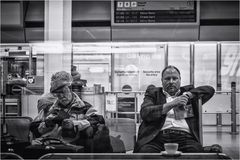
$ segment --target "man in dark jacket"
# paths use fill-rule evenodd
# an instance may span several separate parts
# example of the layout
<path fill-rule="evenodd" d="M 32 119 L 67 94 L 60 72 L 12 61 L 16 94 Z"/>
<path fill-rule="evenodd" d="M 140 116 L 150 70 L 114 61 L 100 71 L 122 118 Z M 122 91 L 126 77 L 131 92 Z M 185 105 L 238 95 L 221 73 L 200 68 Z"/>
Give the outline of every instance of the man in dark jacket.
<path fill-rule="evenodd" d="M 172 66 L 167 66 L 162 72 L 162 87 L 156 87 L 150 86 L 146 91 L 143 104 L 141 105 L 141 109 L 140 114 L 143 121 L 139 127 L 138 138 L 137 142 L 134 149 L 134 152 L 145 153 L 159 153 L 164 150 L 164 143 L 178 143 L 179 145 L 178 150 L 184 152 L 203 152 L 203 147 L 199 140 L 199 117 L 198 104 L 198 96 L 201 96 L 203 104 L 209 100 L 213 95 L 215 91 L 211 86 L 202 86 L 195 88 L 191 85 L 182 87 L 180 87 L 181 83 L 181 79 L 180 72 L 176 67 Z"/>

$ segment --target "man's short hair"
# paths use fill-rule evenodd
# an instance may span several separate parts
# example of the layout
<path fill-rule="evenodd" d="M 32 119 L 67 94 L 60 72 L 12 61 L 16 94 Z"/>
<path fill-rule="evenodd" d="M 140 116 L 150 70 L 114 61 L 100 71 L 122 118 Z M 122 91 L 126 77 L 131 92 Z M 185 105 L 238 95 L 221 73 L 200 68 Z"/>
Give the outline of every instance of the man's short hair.
<path fill-rule="evenodd" d="M 180 72 L 178 68 L 172 65 L 168 65 L 170 66 L 165 67 L 162 72 L 162 78 L 164 73 L 167 69 L 171 68 L 176 70 L 179 74 L 181 76 Z"/>

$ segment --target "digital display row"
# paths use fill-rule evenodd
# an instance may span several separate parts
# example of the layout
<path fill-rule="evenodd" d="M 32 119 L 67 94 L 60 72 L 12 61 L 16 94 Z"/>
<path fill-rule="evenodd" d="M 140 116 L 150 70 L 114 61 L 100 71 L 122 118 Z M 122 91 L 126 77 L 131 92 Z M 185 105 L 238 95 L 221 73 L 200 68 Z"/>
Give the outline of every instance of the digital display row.
<path fill-rule="evenodd" d="M 193 23 L 197 21 L 196 10 L 196 2 L 192 1 L 175 1 L 177 2 L 171 1 L 145 1 L 141 0 L 128 2 L 129 1 L 120 1 L 116 0 L 115 2 L 114 0 L 114 11 L 113 15 L 114 19 L 114 23 L 118 24 L 131 23 L 176 23 L 180 22 Z"/>

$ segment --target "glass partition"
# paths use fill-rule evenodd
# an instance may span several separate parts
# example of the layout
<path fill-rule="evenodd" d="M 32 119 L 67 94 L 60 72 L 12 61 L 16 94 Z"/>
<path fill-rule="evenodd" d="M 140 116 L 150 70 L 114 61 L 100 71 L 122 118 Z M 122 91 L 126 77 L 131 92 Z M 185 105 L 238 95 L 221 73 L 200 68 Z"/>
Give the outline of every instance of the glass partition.
<path fill-rule="evenodd" d="M 194 76 L 195 86 L 206 85 L 210 85 L 214 87 L 216 90 L 216 83 L 217 63 L 217 43 L 213 43 L 209 42 L 210 43 L 195 43 L 195 47 L 194 64 Z"/>
<path fill-rule="evenodd" d="M 177 67 L 180 70 L 181 74 L 181 85 L 189 85 L 190 83 L 190 43 L 169 43 L 168 46 L 168 65 L 173 65 Z"/>
<path fill-rule="evenodd" d="M 240 66 L 240 44 L 235 42 L 236 43 L 222 43 L 221 50 L 221 74 L 222 90 L 225 91 L 231 91 L 231 82 L 236 82 L 236 88 L 239 92 L 240 88 Z"/>
<path fill-rule="evenodd" d="M 235 80 L 238 92 L 240 89 L 240 71 L 239 67 L 240 55 L 240 44 L 237 42 L 147 42 L 118 42 L 84 43 L 70 43 L 66 44 L 62 43 L 48 43 L 18 44 L 7 46 L 1 44 L 1 86 L 0 90 L 12 95 L 15 91 L 19 92 L 19 88 L 12 89 L 10 85 L 14 85 L 13 80 L 24 82 L 24 86 L 20 89 L 22 95 L 21 103 L 27 108 L 22 108 L 22 115 L 33 117 L 37 114 L 36 108 L 37 104 L 37 99 L 44 93 L 49 92 L 51 78 L 52 74 L 58 71 L 64 70 L 70 73 L 73 67 L 81 74 L 81 79 L 85 84 L 83 88 L 85 93 L 92 93 L 93 96 L 84 95 L 86 100 L 90 100 L 102 107 L 105 103 L 103 93 L 111 95 L 114 92 L 127 92 L 143 93 L 150 84 L 161 87 L 161 72 L 165 66 L 165 64 L 174 65 L 179 68 L 182 78 L 182 85 L 186 85 L 190 84 L 190 77 L 194 77 L 194 86 L 207 85 L 211 85 L 216 89 L 217 81 L 221 83 L 221 87 L 222 91 L 231 91 L 231 82 Z M 144 94 L 141 94 L 135 101 L 135 110 L 133 109 L 133 105 L 129 105 L 132 111 L 139 111 Z M 106 101 L 106 103 L 118 105 L 118 96 L 116 100 Z M 191 51 L 191 43 L 194 47 Z M 221 67 L 217 71 L 217 65 Z M 121 99 L 121 103 L 126 101 Z M 102 95 L 95 96 L 100 93 Z"/>
<path fill-rule="evenodd" d="M 110 81 L 111 75 L 111 56 L 112 58 L 111 51 L 111 47 L 110 43 L 80 43 L 76 44 L 73 44 L 73 53 L 72 58 L 73 56 L 72 62 L 74 67 L 76 67 L 76 71 L 80 73 L 81 77 L 80 77 L 83 82 L 84 80 L 84 86 L 89 88 L 89 91 L 93 89 L 94 85 L 99 85 L 102 87 L 104 87 L 104 91 L 111 91 L 111 79 Z"/>
<path fill-rule="evenodd" d="M 37 56 L 31 53 L 31 46 L 28 44 L 5 44 L 1 46 L 1 88 L 0 86 L 1 91 L 1 95 L 5 95 L 5 100 L 6 112 L 5 116 L 25 116 L 24 112 L 25 110 L 24 95 L 29 94 L 43 94 L 42 90 L 38 88 L 35 84 L 37 83 L 36 79 L 37 71 Z"/>
<path fill-rule="evenodd" d="M 50 92 L 50 88 L 51 76 L 56 72 L 64 70 L 70 73 L 71 63 L 71 44 L 60 43 L 56 42 L 46 42 L 44 43 L 34 43 L 30 44 L 31 50 L 30 54 L 31 52 L 32 57 L 36 59 L 36 63 L 35 66 L 36 70 L 35 74 L 28 77 L 27 89 L 22 91 L 21 102 L 23 107 L 22 110 L 22 115 L 24 116 L 28 116 L 34 118 L 37 116 L 38 112 L 37 104 L 38 100 L 42 95 Z"/>
<path fill-rule="evenodd" d="M 101 84 L 101 86 L 105 88 L 105 91 L 110 91 L 111 88 L 110 83 L 111 85 L 109 78 L 110 78 L 111 68 L 111 55 L 109 54 L 74 54 L 73 59 L 74 59 L 73 64 L 74 67 L 75 65 L 77 70 L 81 75 L 81 79 L 86 80 L 86 86 L 94 86 L 94 84 Z"/>
<path fill-rule="evenodd" d="M 87 80 L 87 86 L 91 87 L 95 84 L 101 84 L 101 86 L 105 87 L 105 91 L 121 91 L 125 90 L 134 91 L 145 91 L 148 85 L 152 84 L 157 86 L 161 86 L 161 71 L 164 67 L 165 62 L 164 49 L 164 44 L 154 42 L 152 43 L 135 42 L 127 43 L 115 43 L 79 43 L 73 45 L 73 66 L 77 66 L 77 71 L 79 71 L 82 76 L 82 78 Z"/>
<path fill-rule="evenodd" d="M 139 62 L 140 80 L 140 91 L 145 91 L 150 84 L 154 85 L 158 87 L 162 86 L 161 81 L 161 72 L 165 66 L 165 45 L 163 44 L 158 44 L 160 45 L 156 45 L 156 52 L 150 53 L 140 53 L 139 56 Z"/>
<path fill-rule="evenodd" d="M 112 51 L 114 55 L 114 63 L 113 67 L 114 73 L 113 80 L 114 78 L 114 91 L 123 91 L 125 86 L 129 86 L 131 91 L 145 91 L 148 85 L 161 86 L 161 71 L 164 67 L 165 62 L 164 59 L 165 58 L 164 51 L 164 44 L 151 42 L 153 43 L 135 42 L 130 43 L 114 44 L 113 45 Z"/>
<path fill-rule="evenodd" d="M 135 91 L 139 89 L 139 55 L 140 54 L 132 52 L 134 53 L 118 53 L 114 54 L 114 72 L 113 77 L 114 81 L 113 86 L 114 86 L 113 90 L 116 91 L 120 91 L 124 89 L 124 87 L 128 86 L 130 92 L 131 91 Z"/>

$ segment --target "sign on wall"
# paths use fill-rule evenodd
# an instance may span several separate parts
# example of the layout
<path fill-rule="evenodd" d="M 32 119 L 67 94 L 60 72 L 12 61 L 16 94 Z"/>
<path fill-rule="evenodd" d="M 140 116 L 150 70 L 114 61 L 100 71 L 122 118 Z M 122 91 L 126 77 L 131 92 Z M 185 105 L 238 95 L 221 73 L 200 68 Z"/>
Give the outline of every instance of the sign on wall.
<path fill-rule="evenodd" d="M 113 87 L 114 85 L 114 91 L 122 91 L 123 87 L 126 85 L 130 86 L 133 92 L 134 91 L 138 91 L 139 89 L 139 66 L 138 59 L 139 57 L 137 53 L 131 53 L 123 54 L 125 53 L 121 53 L 119 54 L 115 54 L 114 57 L 115 64 L 114 65 L 114 82 Z"/>
<path fill-rule="evenodd" d="M 106 100 L 105 98 L 106 102 L 106 111 L 111 111 L 116 112 L 117 111 L 117 107 L 116 100 L 117 102 L 116 94 L 112 93 L 108 93 L 107 95 L 106 93 Z"/>
<path fill-rule="evenodd" d="M 167 0 L 166 1 L 158 0 L 160 1 L 152 0 L 115 0 L 113 1 L 112 2 L 112 25 L 131 24 L 150 24 L 173 23 L 177 23 L 181 22 L 186 23 L 197 23 L 198 20 L 197 15 L 197 4 L 196 2 L 191 0 L 171 1 Z"/>

